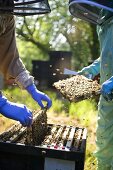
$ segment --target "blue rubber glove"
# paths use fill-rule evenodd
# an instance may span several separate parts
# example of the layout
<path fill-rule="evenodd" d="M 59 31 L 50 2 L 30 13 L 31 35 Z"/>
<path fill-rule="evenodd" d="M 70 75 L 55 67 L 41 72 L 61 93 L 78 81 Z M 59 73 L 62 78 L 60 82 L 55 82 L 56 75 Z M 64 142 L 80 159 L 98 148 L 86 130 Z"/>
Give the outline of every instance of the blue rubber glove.
<path fill-rule="evenodd" d="M 32 113 L 25 105 L 21 104 L 14 103 L 7 100 L 7 98 L 1 95 L 0 96 L 0 113 L 6 117 L 20 122 L 23 126 L 30 126 L 32 123 Z"/>
<path fill-rule="evenodd" d="M 34 100 L 39 104 L 42 109 L 45 107 L 42 102 L 42 101 L 46 101 L 47 103 L 47 108 L 50 108 L 52 104 L 52 102 L 49 97 L 45 94 L 38 90 L 37 89 L 35 85 L 34 84 L 30 84 L 32 85 L 29 85 L 26 89 L 31 95 Z"/>
<path fill-rule="evenodd" d="M 102 84 L 101 93 L 105 99 L 105 100 L 110 101 L 113 99 L 113 77 L 112 77 L 106 81 Z"/>

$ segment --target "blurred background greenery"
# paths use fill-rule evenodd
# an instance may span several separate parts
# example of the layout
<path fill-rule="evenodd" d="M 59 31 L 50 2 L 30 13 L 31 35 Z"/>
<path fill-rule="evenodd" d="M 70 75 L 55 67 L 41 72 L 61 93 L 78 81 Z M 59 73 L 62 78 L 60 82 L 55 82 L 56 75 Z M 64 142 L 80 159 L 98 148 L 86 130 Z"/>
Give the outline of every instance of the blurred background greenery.
<path fill-rule="evenodd" d="M 68 1 L 61 1 L 55 0 L 53 1 L 49 0 L 49 2 L 51 9 L 51 13 L 46 15 L 35 16 L 25 17 L 17 17 L 16 20 L 16 31 L 18 46 L 20 54 L 20 55 L 26 66 L 28 70 L 32 70 L 31 60 L 37 59 L 37 60 L 41 59 L 42 60 L 48 60 L 49 56 L 48 57 L 48 52 L 52 50 L 55 51 L 61 50 L 62 51 L 72 51 L 72 68 L 76 70 L 80 69 L 84 66 L 88 65 L 88 63 L 94 60 L 99 57 L 99 51 L 98 40 L 96 30 L 96 26 L 72 17 L 69 12 L 68 7 Z"/>

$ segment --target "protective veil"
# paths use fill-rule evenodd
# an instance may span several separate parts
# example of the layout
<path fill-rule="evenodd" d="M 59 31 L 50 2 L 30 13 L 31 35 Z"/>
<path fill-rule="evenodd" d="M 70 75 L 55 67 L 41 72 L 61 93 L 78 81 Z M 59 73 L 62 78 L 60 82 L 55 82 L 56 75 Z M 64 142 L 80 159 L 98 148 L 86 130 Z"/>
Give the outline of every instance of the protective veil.
<path fill-rule="evenodd" d="M 23 16 L 37 15 L 44 14 L 51 12 L 50 7 L 48 1 L 49 0 L 0 0 L 0 14 L 4 14 L 2 15 L 7 14 L 5 15 L 9 14 Z"/>
<path fill-rule="evenodd" d="M 107 0 L 70 0 L 69 3 L 69 10 L 71 14 L 75 17 L 79 18 L 92 23 L 100 25 L 107 19 L 109 18 L 103 17 L 102 18 L 100 14 L 102 9 L 106 11 L 107 11 L 111 12 L 109 16 L 106 17 L 110 17 L 112 16 L 113 8 L 113 3 L 111 0 L 110 2 Z"/>

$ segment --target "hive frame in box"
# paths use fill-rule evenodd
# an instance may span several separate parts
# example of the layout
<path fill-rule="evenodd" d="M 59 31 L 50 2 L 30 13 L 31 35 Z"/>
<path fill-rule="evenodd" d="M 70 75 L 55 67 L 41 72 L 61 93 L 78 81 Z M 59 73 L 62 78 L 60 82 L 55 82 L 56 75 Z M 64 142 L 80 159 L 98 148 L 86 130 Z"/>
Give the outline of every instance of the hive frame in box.
<path fill-rule="evenodd" d="M 86 138 L 87 130 L 84 128 L 77 128 L 79 127 L 73 128 L 75 127 L 69 126 L 67 127 L 71 128 L 71 133 L 69 136 L 69 140 L 67 142 L 67 147 L 64 149 L 58 149 L 54 147 L 47 147 L 43 145 L 37 146 L 32 146 L 19 143 L 11 143 L 7 141 L 8 142 L 0 142 L 0 170 L 9 170 L 9 167 L 11 167 L 11 170 L 20 170 L 38 170 L 36 169 L 45 170 L 83 170 L 84 168 L 85 153 L 86 145 Z M 76 130 L 79 130 L 83 132 L 82 134 L 77 136 L 77 140 L 76 143 L 80 141 L 79 140 L 81 137 L 80 150 L 76 149 L 76 147 L 72 147 L 71 149 L 68 148 L 70 142 L 72 144 L 73 141 L 74 140 L 70 138 L 72 133 L 74 132 L 74 128 L 76 132 Z M 56 126 L 62 128 L 62 126 L 60 125 L 56 125 L 50 124 L 47 126 Z M 79 144 L 75 145 L 78 146 L 78 145 Z"/>

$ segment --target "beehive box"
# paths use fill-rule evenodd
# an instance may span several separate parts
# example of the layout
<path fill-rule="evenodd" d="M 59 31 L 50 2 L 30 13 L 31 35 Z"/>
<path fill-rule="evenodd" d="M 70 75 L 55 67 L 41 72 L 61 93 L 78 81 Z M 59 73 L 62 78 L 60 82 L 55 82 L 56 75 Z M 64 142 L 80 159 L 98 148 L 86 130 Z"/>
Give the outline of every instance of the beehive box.
<path fill-rule="evenodd" d="M 32 142 L 30 143 L 26 143 L 26 136 L 29 130 L 19 124 L 15 125 L 5 132 L 1 134 L 0 135 L 0 170 L 21 170 L 38 170 L 36 169 L 43 170 L 83 170 L 84 168 L 85 155 L 86 145 L 86 136 L 87 132 L 86 128 L 82 128 L 64 125 L 47 124 L 43 129 L 42 122 L 40 126 L 36 124 L 35 125 L 39 127 L 40 127 L 40 135 L 36 135 L 37 127 L 35 127 L 35 132 L 36 138 L 33 137 L 35 140 L 35 144 L 31 138 L 33 133 L 29 134 L 30 139 L 27 140 Z M 42 111 L 42 113 L 40 112 L 40 116 L 46 113 Z M 40 136 L 44 137 L 40 141 Z M 43 122 L 41 118 L 40 120 L 42 121 Z M 44 121 L 45 122 L 46 118 Z M 39 134 L 39 129 L 38 132 Z M 44 134 L 43 132 L 44 129 Z M 46 129 L 46 134 L 45 132 Z"/>

